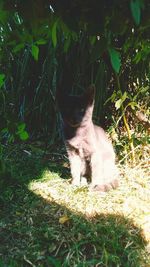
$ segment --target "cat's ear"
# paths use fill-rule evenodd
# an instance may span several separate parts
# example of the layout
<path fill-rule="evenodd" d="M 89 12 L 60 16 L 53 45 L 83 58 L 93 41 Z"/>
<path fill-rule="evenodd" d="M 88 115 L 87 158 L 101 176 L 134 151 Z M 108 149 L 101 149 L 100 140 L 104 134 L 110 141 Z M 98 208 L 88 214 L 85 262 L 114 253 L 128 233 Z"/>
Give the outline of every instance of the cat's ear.
<path fill-rule="evenodd" d="M 94 101 L 95 95 L 95 86 L 94 85 L 90 85 L 87 89 L 84 94 L 84 98 L 86 99 L 88 104 L 92 105 Z"/>

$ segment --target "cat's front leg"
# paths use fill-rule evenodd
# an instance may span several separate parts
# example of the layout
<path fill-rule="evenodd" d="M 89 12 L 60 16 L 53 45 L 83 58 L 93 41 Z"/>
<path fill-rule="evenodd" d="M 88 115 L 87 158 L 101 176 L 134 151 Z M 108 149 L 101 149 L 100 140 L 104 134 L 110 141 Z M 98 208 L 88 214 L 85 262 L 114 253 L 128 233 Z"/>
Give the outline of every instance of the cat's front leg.
<path fill-rule="evenodd" d="M 72 182 L 70 182 L 74 185 L 79 186 L 81 181 L 81 161 L 80 157 L 76 154 L 72 155 L 69 156 L 69 157 L 71 172 L 72 178 Z"/>
<path fill-rule="evenodd" d="M 90 161 L 91 171 L 91 188 L 93 188 L 98 185 L 103 186 L 104 182 L 104 178 L 103 167 L 102 155 L 99 153 L 93 153 L 91 157 L 91 163 Z"/>

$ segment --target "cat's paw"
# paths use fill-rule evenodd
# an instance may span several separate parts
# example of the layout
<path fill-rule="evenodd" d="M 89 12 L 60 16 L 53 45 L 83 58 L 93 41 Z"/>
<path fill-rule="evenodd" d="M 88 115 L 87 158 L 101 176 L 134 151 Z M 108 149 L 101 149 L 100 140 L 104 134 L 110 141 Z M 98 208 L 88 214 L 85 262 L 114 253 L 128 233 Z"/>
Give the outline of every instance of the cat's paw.
<path fill-rule="evenodd" d="M 76 186 L 80 186 L 80 181 L 75 179 L 72 179 L 71 184 L 71 185 Z"/>
<path fill-rule="evenodd" d="M 87 186 L 88 185 L 86 177 L 81 177 L 81 186 Z"/>
<path fill-rule="evenodd" d="M 118 187 L 119 185 L 119 181 L 116 179 L 115 179 L 109 183 L 100 185 L 92 185 L 91 187 L 91 191 L 95 191 L 106 192 L 112 189 L 114 189 Z"/>

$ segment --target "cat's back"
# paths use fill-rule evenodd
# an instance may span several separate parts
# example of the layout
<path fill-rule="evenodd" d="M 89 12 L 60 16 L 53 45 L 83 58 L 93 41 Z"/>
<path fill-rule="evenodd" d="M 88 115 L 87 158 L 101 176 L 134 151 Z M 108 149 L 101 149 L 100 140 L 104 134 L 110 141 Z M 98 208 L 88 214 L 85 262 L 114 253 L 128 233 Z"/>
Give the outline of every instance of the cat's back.
<path fill-rule="evenodd" d="M 97 147 L 102 151 L 103 151 L 104 154 L 108 156 L 108 155 L 114 158 L 115 156 L 115 155 L 112 144 L 107 135 L 105 131 L 100 126 L 94 125 L 94 129 L 97 142 Z"/>
<path fill-rule="evenodd" d="M 103 141 L 104 142 L 109 142 L 109 140 L 104 130 L 104 129 L 99 126 L 94 124 L 94 128 L 95 134 L 97 139 L 101 142 Z"/>

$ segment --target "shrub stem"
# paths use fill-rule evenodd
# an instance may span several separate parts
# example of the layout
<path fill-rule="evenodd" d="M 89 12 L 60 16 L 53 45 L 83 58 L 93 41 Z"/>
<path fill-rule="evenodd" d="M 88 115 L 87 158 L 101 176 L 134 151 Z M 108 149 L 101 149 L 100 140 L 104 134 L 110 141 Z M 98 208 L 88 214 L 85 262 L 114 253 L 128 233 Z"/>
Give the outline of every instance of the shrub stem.
<path fill-rule="evenodd" d="M 131 159 L 134 166 L 135 163 L 135 158 L 134 147 L 133 140 L 130 129 L 127 119 L 126 115 L 125 114 L 125 109 L 123 104 L 122 102 L 121 109 L 123 116 L 123 120 L 126 131 L 128 136 L 130 149 L 131 151 Z M 119 91 L 121 92 L 121 88 L 120 84 L 119 77 L 120 76 L 116 75 L 117 85 Z"/>

